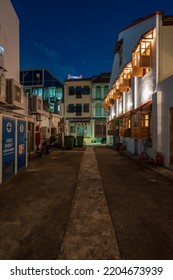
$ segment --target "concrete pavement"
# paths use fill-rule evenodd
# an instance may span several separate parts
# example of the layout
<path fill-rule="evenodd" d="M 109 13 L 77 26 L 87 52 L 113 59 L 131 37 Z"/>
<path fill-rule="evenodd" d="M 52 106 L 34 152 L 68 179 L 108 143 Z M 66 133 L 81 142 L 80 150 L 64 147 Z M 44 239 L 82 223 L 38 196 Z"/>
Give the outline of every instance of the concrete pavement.
<path fill-rule="evenodd" d="M 98 169 L 97 163 L 93 149 L 93 147 L 87 147 L 81 163 L 77 186 L 74 198 L 67 228 L 57 259 L 98 259 L 120 259 L 120 254 L 115 233 L 113 227 L 103 189 L 101 178 Z"/>

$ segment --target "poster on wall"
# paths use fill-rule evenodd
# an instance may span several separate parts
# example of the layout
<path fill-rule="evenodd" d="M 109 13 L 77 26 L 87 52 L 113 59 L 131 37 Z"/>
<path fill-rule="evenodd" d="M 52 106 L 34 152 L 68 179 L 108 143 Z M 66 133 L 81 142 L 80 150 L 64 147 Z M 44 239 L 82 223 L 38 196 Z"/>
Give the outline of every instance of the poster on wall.
<path fill-rule="evenodd" d="M 26 165 L 26 121 L 22 120 L 18 120 L 17 123 L 17 138 L 18 154 L 18 169 L 24 168 Z"/>
<path fill-rule="evenodd" d="M 2 169 L 3 179 L 10 176 L 14 173 L 15 161 L 15 120 L 13 119 L 8 118 L 4 117 L 3 120 L 2 140 L 2 165 L 3 171 Z"/>

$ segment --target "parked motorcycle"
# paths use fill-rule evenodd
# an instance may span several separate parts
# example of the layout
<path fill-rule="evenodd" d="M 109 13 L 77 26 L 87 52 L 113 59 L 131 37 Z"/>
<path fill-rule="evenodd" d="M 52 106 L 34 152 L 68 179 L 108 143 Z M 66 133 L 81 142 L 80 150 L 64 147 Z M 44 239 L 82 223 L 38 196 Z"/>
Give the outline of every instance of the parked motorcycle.
<path fill-rule="evenodd" d="M 45 139 L 42 143 L 40 151 L 40 157 L 44 156 L 45 154 L 49 154 L 51 151 L 51 145 L 50 141 L 51 140 Z"/>

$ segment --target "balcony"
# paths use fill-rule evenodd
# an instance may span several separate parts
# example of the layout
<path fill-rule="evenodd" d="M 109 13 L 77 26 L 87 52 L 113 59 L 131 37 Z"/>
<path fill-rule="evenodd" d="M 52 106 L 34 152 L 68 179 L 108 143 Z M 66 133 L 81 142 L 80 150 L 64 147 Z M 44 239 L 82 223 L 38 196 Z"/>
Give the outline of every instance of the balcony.
<path fill-rule="evenodd" d="M 131 133 L 132 138 L 139 138 L 139 127 L 133 127 L 132 130 L 132 135 Z"/>
<path fill-rule="evenodd" d="M 150 135 L 149 127 L 141 127 L 139 133 L 139 138 L 144 139 L 148 139 Z"/>
<path fill-rule="evenodd" d="M 131 137 L 134 138 L 144 139 L 148 139 L 150 135 L 150 131 L 149 127 L 134 127 L 133 126 L 132 131 Z"/>

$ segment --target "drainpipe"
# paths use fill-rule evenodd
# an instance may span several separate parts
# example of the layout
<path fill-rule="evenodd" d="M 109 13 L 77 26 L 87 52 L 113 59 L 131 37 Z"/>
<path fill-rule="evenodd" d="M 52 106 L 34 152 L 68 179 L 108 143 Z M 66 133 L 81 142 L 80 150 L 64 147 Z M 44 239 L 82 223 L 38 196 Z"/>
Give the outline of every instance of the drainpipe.
<path fill-rule="evenodd" d="M 160 17 L 162 14 L 162 12 L 158 11 L 156 13 L 156 90 L 155 90 L 157 93 L 158 83 L 160 79 Z"/>
<path fill-rule="evenodd" d="M 157 130 L 157 134 L 156 142 L 157 140 L 156 149 L 157 149 L 156 152 L 162 152 L 162 92 L 160 91 L 158 91 L 158 86 L 160 79 L 160 40 L 161 38 L 160 33 L 161 29 L 160 22 L 162 14 L 162 13 L 163 12 L 160 11 L 156 12 L 156 90 L 155 88 L 156 96 L 156 101 L 157 99 L 156 106 L 156 116 Z"/>
<path fill-rule="evenodd" d="M 138 104 L 137 104 L 138 90 L 138 77 L 134 77 L 133 84 L 134 86 L 133 91 L 134 89 L 133 96 L 134 100 L 133 101 L 133 109 L 136 109 Z"/>

